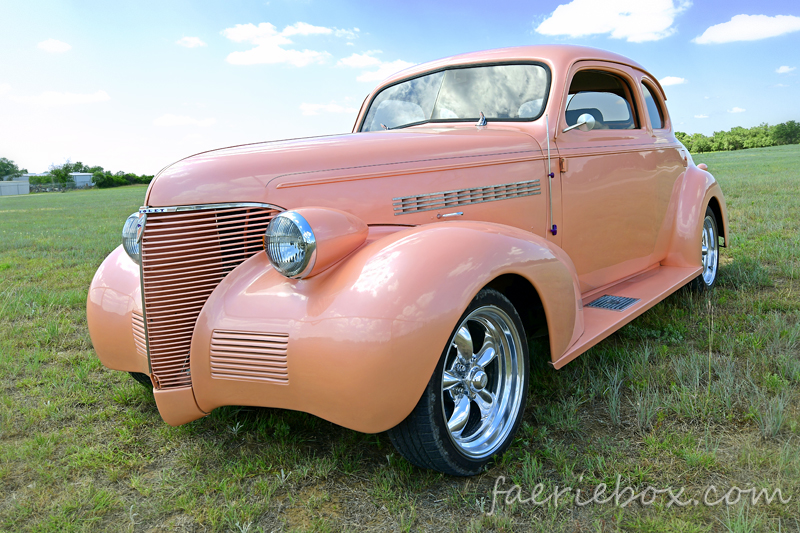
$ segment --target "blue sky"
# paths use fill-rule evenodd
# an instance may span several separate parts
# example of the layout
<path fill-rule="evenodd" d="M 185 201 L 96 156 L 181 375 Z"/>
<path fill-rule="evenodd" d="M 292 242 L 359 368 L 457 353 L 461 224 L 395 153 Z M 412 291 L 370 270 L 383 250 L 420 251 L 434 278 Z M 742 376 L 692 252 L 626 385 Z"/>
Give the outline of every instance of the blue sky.
<path fill-rule="evenodd" d="M 200 151 L 234 144 L 350 131 L 360 102 L 383 77 L 404 67 L 458 53 L 509 46 L 551 43 L 579 44 L 610 50 L 635 59 L 666 84 L 667 104 L 677 129 L 692 133 L 800 119 L 800 4 L 795 0 L 752 2 L 735 0 L 700 2 L 660 0 L 462 1 L 330 1 L 312 0 L 230 1 L 144 0 L 86 1 L 0 0 L 0 155 L 35 173 L 70 159 L 111 169 L 151 174 L 175 160 Z"/>

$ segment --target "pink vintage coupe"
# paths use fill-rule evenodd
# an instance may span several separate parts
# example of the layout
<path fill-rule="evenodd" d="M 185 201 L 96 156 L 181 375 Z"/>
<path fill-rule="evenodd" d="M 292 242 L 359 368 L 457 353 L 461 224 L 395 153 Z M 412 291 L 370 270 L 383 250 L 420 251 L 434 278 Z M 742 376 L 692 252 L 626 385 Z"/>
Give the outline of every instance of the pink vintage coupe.
<path fill-rule="evenodd" d="M 509 446 L 522 418 L 528 386 L 529 353 L 527 334 L 547 332 L 551 364 L 558 369 L 687 283 L 702 291 L 714 285 L 718 270 L 718 250 L 728 242 L 726 205 L 719 185 L 676 139 L 659 82 L 640 65 L 610 52 L 571 46 L 529 46 L 461 55 L 413 67 L 388 79 L 365 99 L 351 134 L 244 145 L 198 154 L 167 167 L 150 184 L 143 206 L 124 223 L 123 242 L 99 267 L 89 291 L 87 313 L 92 342 L 103 364 L 151 385 L 162 418 L 173 426 L 193 421 L 226 404 L 301 410 L 364 433 L 387 431 L 398 452 L 416 465 L 456 475 L 473 475 Z"/>

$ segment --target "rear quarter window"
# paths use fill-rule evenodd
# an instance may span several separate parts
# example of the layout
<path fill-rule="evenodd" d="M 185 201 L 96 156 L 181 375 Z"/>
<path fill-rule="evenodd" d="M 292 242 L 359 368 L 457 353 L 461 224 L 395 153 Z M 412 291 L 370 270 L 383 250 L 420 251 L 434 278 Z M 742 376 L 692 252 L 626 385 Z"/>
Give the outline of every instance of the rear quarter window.
<path fill-rule="evenodd" d="M 665 124 L 665 117 L 661 103 L 654 94 L 657 92 L 653 90 L 645 83 L 642 84 L 644 97 L 648 115 L 650 119 L 653 129 L 663 129 Z"/>

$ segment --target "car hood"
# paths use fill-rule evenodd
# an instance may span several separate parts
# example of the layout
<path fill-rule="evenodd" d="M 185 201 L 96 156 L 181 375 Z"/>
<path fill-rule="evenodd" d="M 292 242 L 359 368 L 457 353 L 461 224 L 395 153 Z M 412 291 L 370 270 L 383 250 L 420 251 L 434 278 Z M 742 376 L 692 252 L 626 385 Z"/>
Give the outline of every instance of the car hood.
<path fill-rule="evenodd" d="M 288 209 L 308 205 L 337 207 L 361 216 L 359 205 L 367 206 L 372 200 L 371 195 L 378 194 L 383 198 L 392 194 L 395 186 L 402 187 L 403 176 L 421 173 L 440 172 L 472 166 L 507 162 L 541 156 L 541 150 L 532 137 L 519 131 L 472 127 L 431 128 L 350 134 L 251 144 L 216 150 L 195 155 L 179 161 L 160 172 L 152 182 L 145 203 L 153 207 L 241 202 L 256 202 L 272 204 Z"/>

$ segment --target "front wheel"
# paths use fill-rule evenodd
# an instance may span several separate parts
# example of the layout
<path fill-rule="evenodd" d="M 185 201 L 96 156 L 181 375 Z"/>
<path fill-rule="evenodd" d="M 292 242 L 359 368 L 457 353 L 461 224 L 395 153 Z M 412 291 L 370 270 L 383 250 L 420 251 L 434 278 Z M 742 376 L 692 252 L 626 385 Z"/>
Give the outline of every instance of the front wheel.
<path fill-rule="evenodd" d="M 718 225 L 713 210 L 707 206 L 702 229 L 701 240 L 701 258 L 703 270 L 692 282 L 692 288 L 698 292 L 702 292 L 713 287 L 717 278 L 719 263 L 719 242 Z"/>
<path fill-rule="evenodd" d="M 523 326 L 516 310 L 507 298 L 493 289 L 483 289 L 473 300 L 459 321 L 417 406 L 405 420 L 388 432 L 391 441 L 400 454 L 416 466 L 437 470 L 451 475 L 466 476 L 479 473 L 492 458 L 503 453 L 511 443 L 523 416 L 528 386 L 528 349 Z"/>

